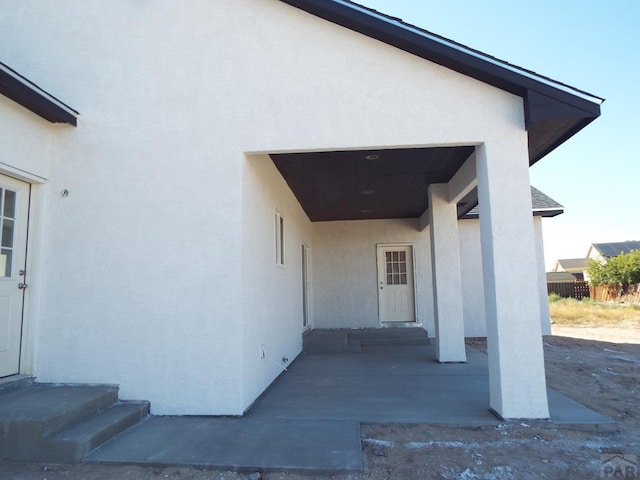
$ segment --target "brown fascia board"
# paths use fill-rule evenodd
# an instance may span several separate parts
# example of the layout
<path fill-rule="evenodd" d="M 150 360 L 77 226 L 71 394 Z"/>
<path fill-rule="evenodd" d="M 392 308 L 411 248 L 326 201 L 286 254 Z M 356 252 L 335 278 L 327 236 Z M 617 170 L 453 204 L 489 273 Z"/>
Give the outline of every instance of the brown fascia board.
<path fill-rule="evenodd" d="M 78 112 L 63 103 L 6 65 L 0 63 L 0 94 L 1 94 L 22 106 L 46 120 L 52 123 L 66 123 L 77 127 L 77 120 Z"/>
<path fill-rule="evenodd" d="M 564 209 L 557 209 L 539 210 L 533 209 L 532 216 L 536 217 L 536 216 L 544 218 L 552 218 L 556 216 L 560 215 L 564 213 Z M 461 216 L 459 214 L 458 218 L 459 220 L 476 219 L 480 218 L 478 213 L 472 213 L 468 212 Z"/>

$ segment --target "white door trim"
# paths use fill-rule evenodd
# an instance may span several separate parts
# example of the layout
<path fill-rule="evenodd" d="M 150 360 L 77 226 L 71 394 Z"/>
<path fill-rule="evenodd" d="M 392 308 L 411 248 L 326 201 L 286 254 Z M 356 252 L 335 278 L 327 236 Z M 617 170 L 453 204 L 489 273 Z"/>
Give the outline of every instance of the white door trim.
<path fill-rule="evenodd" d="M 20 374 L 27 375 L 36 375 L 37 346 L 36 341 L 39 318 L 39 306 L 42 278 L 43 253 L 41 240 L 43 235 L 43 222 L 44 214 L 43 209 L 45 198 L 52 196 L 48 195 L 47 184 L 32 182 L 31 187 L 27 246 L 27 262 L 26 269 L 28 277 L 28 287 L 25 292 L 23 311 L 23 325 L 20 368 Z M 58 195 L 52 198 L 62 198 Z"/>
<path fill-rule="evenodd" d="M 301 270 L 302 292 L 303 320 L 303 332 L 312 329 L 311 306 L 311 290 L 310 286 L 311 278 L 311 268 L 310 247 L 305 242 L 301 242 Z"/>
<path fill-rule="evenodd" d="M 398 325 L 418 325 L 417 306 L 417 293 L 415 244 L 410 242 L 400 242 L 396 243 L 376 243 L 376 270 L 377 272 L 376 285 L 378 296 L 378 322 L 381 326 Z M 383 263 L 381 260 L 381 255 L 384 249 L 398 248 L 399 247 L 410 247 L 410 258 L 408 262 L 411 266 L 412 285 L 410 290 L 412 295 L 412 306 L 409 307 L 412 314 L 412 319 L 408 321 L 383 321 L 384 316 L 383 307 L 383 301 L 382 292 L 384 291 L 385 273 Z"/>
<path fill-rule="evenodd" d="M 2 272 L 0 276 L 0 289 L 2 301 L 0 307 L 0 330 L 0 334 L 7 342 L 7 348 L 2 347 L 0 376 L 8 376 L 18 374 L 22 371 L 22 358 L 24 331 L 24 314 L 26 298 L 26 286 L 29 278 L 25 275 L 27 264 L 27 252 L 31 189 L 31 184 L 6 175 L 0 175 L 0 209 L 0 218 L 4 218 L 0 227 L 2 232 L 2 255 L 0 265 Z M 5 277 L 5 267 L 9 273 L 9 277 Z M 2 207 L 4 198 L 6 205 Z"/>
<path fill-rule="evenodd" d="M 41 276 L 42 257 L 41 244 L 43 224 L 43 205 L 46 197 L 56 198 L 47 194 L 46 178 L 0 163 L 0 174 L 26 183 L 30 185 L 30 197 L 26 256 L 27 256 L 26 270 L 28 278 L 27 282 L 28 288 L 24 291 L 22 326 L 22 338 L 20 364 L 20 374 L 27 375 L 36 375 L 36 367 L 35 367 L 37 352 L 36 338 L 38 325 Z"/>

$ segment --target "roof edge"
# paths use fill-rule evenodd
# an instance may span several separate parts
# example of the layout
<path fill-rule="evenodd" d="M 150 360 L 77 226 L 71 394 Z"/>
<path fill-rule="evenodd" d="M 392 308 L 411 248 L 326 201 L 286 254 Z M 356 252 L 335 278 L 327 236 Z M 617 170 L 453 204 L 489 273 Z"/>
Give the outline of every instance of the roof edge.
<path fill-rule="evenodd" d="M 79 112 L 69 106 L 8 66 L 0 61 L 0 93 L 46 120 L 52 123 L 65 123 L 76 126 Z"/>

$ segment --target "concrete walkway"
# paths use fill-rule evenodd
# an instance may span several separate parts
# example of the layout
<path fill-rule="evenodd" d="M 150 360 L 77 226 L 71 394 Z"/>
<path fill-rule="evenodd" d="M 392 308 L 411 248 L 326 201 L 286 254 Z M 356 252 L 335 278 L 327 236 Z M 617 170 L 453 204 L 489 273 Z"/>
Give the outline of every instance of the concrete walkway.
<path fill-rule="evenodd" d="M 287 372 L 283 373 L 243 418 L 171 417 L 153 417 L 113 439 L 84 460 L 90 462 L 188 465 L 244 471 L 284 470 L 293 472 L 324 473 L 361 470 L 363 466 L 359 432 L 359 423 L 426 423 L 460 425 L 501 423 L 488 411 L 489 399 L 487 356 L 471 347 L 467 349 L 468 364 L 440 364 L 435 361 L 435 348 L 429 345 L 362 346 L 361 352 L 301 354 Z M 549 389 L 551 421 L 560 424 L 612 426 L 613 421 Z"/>
<path fill-rule="evenodd" d="M 284 471 L 301 473 L 329 474 L 363 470 L 363 461 L 361 451 L 359 422 L 349 421 L 326 421 L 218 418 L 206 417 L 151 417 L 146 421 L 130 429 L 101 447 L 85 458 L 82 462 L 151 465 L 180 465 L 246 472 Z"/>

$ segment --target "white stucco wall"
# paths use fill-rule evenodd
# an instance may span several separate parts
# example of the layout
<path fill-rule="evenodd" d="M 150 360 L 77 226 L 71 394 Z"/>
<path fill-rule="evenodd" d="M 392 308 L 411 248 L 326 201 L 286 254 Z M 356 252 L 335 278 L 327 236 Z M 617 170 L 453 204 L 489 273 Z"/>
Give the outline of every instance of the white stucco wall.
<path fill-rule="evenodd" d="M 279 198 L 270 166 L 264 190 L 251 199 L 243 193 L 258 185 L 255 168 L 242 153 L 252 153 L 491 143 L 498 148 L 509 134 L 523 130 L 522 99 L 335 25 L 274 0 L 169 1 L 145 2 L 6 0 L 0 16 L 0 59 L 81 112 L 78 128 L 57 129 L 48 149 L 22 143 L 38 143 L 38 127 L 15 132 L 20 139 L 5 156 L 15 168 L 23 166 L 48 178 L 43 211 L 42 264 L 35 372 L 42 381 L 119 383 L 123 398 L 149 398 L 154 413 L 239 414 L 275 375 L 276 369 L 256 361 L 256 342 L 266 341 L 275 357 L 300 348 L 291 331 L 300 289 L 292 289 L 285 299 L 291 309 L 278 324 L 261 327 L 254 313 L 262 300 L 265 309 L 275 308 L 265 299 L 294 285 L 295 265 L 276 284 L 246 304 L 248 284 L 260 289 L 266 270 L 249 263 L 246 236 L 260 230 L 261 213 L 247 208 L 259 204 L 262 211 L 284 201 L 293 239 L 309 237 L 305 221 L 287 193 Z M 313 226 L 313 281 L 322 279 L 322 240 L 335 225 Z M 317 327 L 337 321 L 327 305 L 313 308 Z M 431 312 L 424 294 L 418 296 L 418 318 L 429 327 Z M 353 240 L 364 244 L 373 240 L 368 224 L 356 227 Z M 420 283 L 429 292 L 427 267 L 418 263 Z M 378 304 L 365 297 L 354 301 L 370 309 Z M 403 226 L 396 232 L 379 233 L 400 242 Z M 330 293 L 332 287 L 315 285 L 315 291 Z M 372 321 L 360 312 L 358 326 Z M 288 332 L 280 343 L 277 333 Z M 271 313 L 259 318 L 274 321 Z M 56 193 L 68 189 L 68 198 Z"/>
<path fill-rule="evenodd" d="M 243 186 L 243 277 L 248 280 L 244 283 L 242 300 L 243 312 L 243 408 L 247 408 L 281 371 L 290 364 L 301 351 L 302 345 L 303 318 L 301 248 L 303 242 L 309 247 L 313 256 L 312 228 L 311 223 L 268 155 L 247 156 L 245 163 Z M 274 216 L 276 208 L 284 220 L 284 266 L 275 265 L 275 225 Z M 288 358 L 288 362 L 282 362 L 283 357 Z"/>
<path fill-rule="evenodd" d="M 546 273 L 544 252 L 543 233 L 542 217 L 537 216 L 533 218 L 534 222 L 534 229 L 538 278 L 540 313 L 540 318 L 542 335 L 551 335 L 551 328 L 546 277 Z"/>
<path fill-rule="evenodd" d="M 482 273 L 482 261 L 480 239 L 479 219 L 466 219 L 458 222 L 460 241 L 461 265 L 463 288 L 463 300 L 465 331 L 465 337 L 482 337 L 487 335 L 486 324 L 483 278 Z M 546 291 L 546 276 L 544 268 L 544 252 L 542 236 L 542 217 L 532 217 L 536 245 L 536 261 L 538 266 L 540 303 L 541 315 L 541 326 L 543 335 L 550 335 L 550 326 L 548 305 Z M 513 270 L 514 275 L 521 274 L 515 264 Z"/>
<path fill-rule="evenodd" d="M 433 314 L 433 295 L 431 277 L 430 246 L 428 232 L 418 232 L 417 219 L 318 222 L 313 224 L 313 242 L 314 328 L 379 328 L 376 250 L 378 244 L 410 244 L 414 246 L 415 266 L 415 280 L 417 320 L 432 336 L 434 331 Z"/>
<path fill-rule="evenodd" d="M 26 181 L 44 181 L 49 175 L 52 139 L 56 131 L 70 127 L 53 126 L 48 122 L 0 94 L 0 133 L 2 141 L 2 148 L 0 148 L 0 173 L 8 174 Z"/>
<path fill-rule="evenodd" d="M 461 258 L 461 273 L 462 281 L 464 322 L 465 336 L 470 337 L 482 337 L 486 336 L 485 308 L 482 269 L 482 261 L 480 240 L 479 219 L 467 219 L 458 222 L 460 254 Z"/>
<path fill-rule="evenodd" d="M 312 224 L 314 244 L 313 252 L 314 328 L 374 328 L 380 326 L 378 314 L 378 295 L 376 281 L 376 243 L 408 243 L 414 245 L 416 285 L 417 321 L 422 324 L 432 338 L 435 333 L 431 268 L 429 230 L 418 232 L 417 219 L 399 219 L 350 222 L 320 222 Z M 485 310 L 479 223 L 478 219 L 458 220 L 463 301 L 464 333 L 467 337 L 486 337 Z M 533 217 L 534 231 L 536 236 L 537 258 L 538 265 L 544 265 L 542 238 L 542 222 L 540 217 Z M 547 304 L 546 314 L 541 319 L 543 334 L 547 335 L 550 328 L 546 292 L 546 280 L 539 285 L 545 292 L 545 296 L 541 297 L 541 309 Z M 519 271 L 514 267 L 514 275 Z"/>

